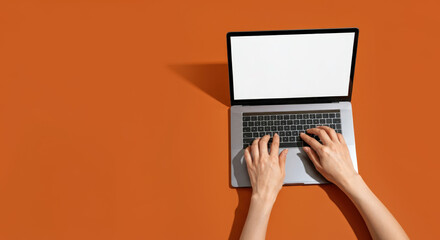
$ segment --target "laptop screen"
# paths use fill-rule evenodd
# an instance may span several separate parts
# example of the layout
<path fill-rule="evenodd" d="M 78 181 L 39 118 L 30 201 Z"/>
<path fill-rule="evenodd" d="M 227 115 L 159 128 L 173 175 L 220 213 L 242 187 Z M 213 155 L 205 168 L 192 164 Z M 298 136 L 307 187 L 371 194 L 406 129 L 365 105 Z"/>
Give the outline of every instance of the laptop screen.
<path fill-rule="evenodd" d="M 349 95 L 350 77 L 355 37 L 355 32 L 343 32 L 339 33 L 288 34 L 283 35 L 235 36 L 231 36 L 230 41 L 234 99 L 235 100 L 302 98 L 325 97 L 340 97 Z"/>

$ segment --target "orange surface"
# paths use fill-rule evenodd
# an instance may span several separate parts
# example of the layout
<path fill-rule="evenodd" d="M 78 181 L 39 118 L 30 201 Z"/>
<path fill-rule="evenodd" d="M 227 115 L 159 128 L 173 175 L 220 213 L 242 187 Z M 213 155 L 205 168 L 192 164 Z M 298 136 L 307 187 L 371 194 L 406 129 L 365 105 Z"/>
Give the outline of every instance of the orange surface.
<path fill-rule="evenodd" d="M 0 239 L 235 239 L 239 236 L 249 205 L 250 189 L 230 189 L 229 184 L 229 100 L 225 33 L 229 31 L 350 27 L 358 27 L 360 31 L 353 97 L 353 107 L 358 159 L 360 172 L 369 185 L 415 240 L 440 238 L 438 223 L 440 211 L 438 139 L 439 135 L 439 67 L 440 43 L 438 4 L 434 1 L 395 2 L 377 1 L 286 1 L 282 2 L 266 1 L 157 1 L 115 0 L 17 1 L 0 1 Z M 267 234 L 268 239 L 338 239 L 369 238 L 364 222 L 349 200 L 335 186 L 292 186 L 283 188 L 273 210 Z"/>

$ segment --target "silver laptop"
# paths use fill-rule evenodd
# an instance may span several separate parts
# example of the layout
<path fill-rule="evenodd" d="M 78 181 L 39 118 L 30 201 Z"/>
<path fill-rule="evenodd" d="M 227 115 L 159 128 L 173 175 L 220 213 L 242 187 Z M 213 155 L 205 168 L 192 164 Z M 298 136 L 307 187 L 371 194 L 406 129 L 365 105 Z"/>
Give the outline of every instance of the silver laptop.
<path fill-rule="evenodd" d="M 231 119 L 231 187 L 251 187 L 244 157 L 244 150 L 254 139 L 268 134 L 272 136 L 277 132 L 280 136 L 280 151 L 284 148 L 289 148 L 286 164 L 286 176 L 283 184 L 316 184 L 329 183 L 315 169 L 302 148 L 305 144 L 298 134 L 316 126 L 328 126 L 343 134 L 348 146 L 355 169 L 357 170 L 357 164 L 353 124 L 351 100 L 358 36 L 359 30 L 355 28 L 337 29 L 292 30 L 280 31 L 238 32 L 228 32 L 227 37 L 231 103 L 230 115 Z"/>

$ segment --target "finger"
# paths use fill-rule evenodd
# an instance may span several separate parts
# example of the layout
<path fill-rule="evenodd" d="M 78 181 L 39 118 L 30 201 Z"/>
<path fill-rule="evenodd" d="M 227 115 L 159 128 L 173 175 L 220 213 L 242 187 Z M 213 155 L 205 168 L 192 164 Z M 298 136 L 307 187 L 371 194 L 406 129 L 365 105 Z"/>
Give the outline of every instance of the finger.
<path fill-rule="evenodd" d="M 342 144 L 346 144 L 345 140 L 342 134 L 341 133 L 337 133 L 338 138 L 339 140 Z"/>
<path fill-rule="evenodd" d="M 321 144 L 315 139 L 311 137 L 304 133 L 301 133 L 300 136 L 302 139 L 316 151 L 320 151 L 320 149 L 324 146 Z"/>
<path fill-rule="evenodd" d="M 253 161 L 254 164 L 258 164 L 259 160 L 259 149 L 258 145 L 259 141 L 259 138 L 256 138 L 253 142 L 251 148 L 251 154 Z"/>
<path fill-rule="evenodd" d="M 272 143 L 271 146 L 270 155 L 273 156 L 278 156 L 279 150 L 279 136 L 276 132 L 273 137 Z"/>
<path fill-rule="evenodd" d="M 288 150 L 289 149 L 285 149 L 280 153 L 279 158 L 279 162 L 280 168 L 284 173 L 285 171 L 285 166 Z"/>
<path fill-rule="evenodd" d="M 267 148 L 268 142 L 270 138 L 270 136 L 268 135 L 266 135 L 262 137 L 259 142 L 259 152 L 260 156 L 266 155 L 268 154 L 268 150 Z"/>
<path fill-rule="evenodd" d="M 319 126 L 316 128 L 319 128 L 325 130 L 326 132 L 329 136 L 332 141 L 339 141 L 338 137 L 334 129 L 331 128 L 326 126 Z"/>
<path fill-rule="evenodd" d="M 326 132 L 325 130 L 317 128 L 311 128 L 313 129 L 308 129 L 307 132 L 318 136 L 325 146 L 326 145 L 331 144 L 332 142 L 330 138 Z"/>
<path fill-rule="evenodd" d="M 244 153 L 244 157 L 247 165 L 248 170 L 252 165 L 253 163 L 252 164 L 252 160 L 250 152 L 250 146 L 249 146 L 245 149 Z"/>
<path fill-rule="evenodd" d="M 318 154 L 312 149 L 309 147 L 303 147 L 304 150 L 314 165 L 316 169 L 321 168 L 322 168 Z"/>

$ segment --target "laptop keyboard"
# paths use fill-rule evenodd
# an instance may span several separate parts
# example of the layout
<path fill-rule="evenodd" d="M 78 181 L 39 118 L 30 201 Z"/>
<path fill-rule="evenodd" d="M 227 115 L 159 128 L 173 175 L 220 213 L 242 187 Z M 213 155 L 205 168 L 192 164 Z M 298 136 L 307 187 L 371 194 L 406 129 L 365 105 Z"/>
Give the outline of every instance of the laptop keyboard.
<path fill-rule="evenodd" d="M 314 128 L 318 126 L 327 126 L 336 130 L 336 132 L 341 133 L 341 125 L 340 110 L 325 110 L 321 111 L 300 111 L 278 112 L 268 112 L 246 113 L 242 113 L 243 121 L 243 148 L 247 147 L 252 143 L 255 138 L 270 135 L 269 147 L 271 143 L 273 135 L 276 133 L 280 136 L 280 147 L 296 147 L 309 146 L 299 137 L 300 133 L 306 133 L 306 129 Z M 317 136 L 308 134 L 309 135 L 320 141 Z"/>

